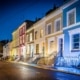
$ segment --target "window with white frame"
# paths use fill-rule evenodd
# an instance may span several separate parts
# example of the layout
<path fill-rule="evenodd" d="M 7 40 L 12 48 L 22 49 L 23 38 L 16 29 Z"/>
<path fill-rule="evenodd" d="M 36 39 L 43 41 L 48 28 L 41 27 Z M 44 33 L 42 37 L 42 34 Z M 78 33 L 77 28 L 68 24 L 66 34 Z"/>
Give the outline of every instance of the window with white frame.
<path fill-rule="evenodd" d="M 78 33 L 73 35 L 72 36 L 72 49 L 75 50 L 79 50 L 80 48 L 80 33 Z"/>
<path fill-rule="evenodd" d="M 70 51 L 72 51 L 77 50 L 75 51 L 80 50 L 80 28 L 76 28 L 76 29 L 69 30 L 68 33 L 69 31 L 70 41 Z"/>
<path fill-rule="evenodd" d="M 54 25 L 55 29 L 54 27 L 55 32 L 60 31 L 61 27 L 61 18 L 57 19 L 55 21 L 55 27 Z"/>
<path fill-rule="evenodd" d="M 76 20 L 76 8 L 73 9 L 68 12 L 67 13 L 67 26 L 69 26 L 73 24 L 75 24 Z"/>
<path fill-rule="evenodd" d="M 30 41 L 32 41 L 32 33 L 30 33 Z"/>
<path fill-rule="evenodd" d="M 48 30 L 47 34 L 51 34 L 51 24 L 48 24 L 47 27 L 47 32 Z"/>

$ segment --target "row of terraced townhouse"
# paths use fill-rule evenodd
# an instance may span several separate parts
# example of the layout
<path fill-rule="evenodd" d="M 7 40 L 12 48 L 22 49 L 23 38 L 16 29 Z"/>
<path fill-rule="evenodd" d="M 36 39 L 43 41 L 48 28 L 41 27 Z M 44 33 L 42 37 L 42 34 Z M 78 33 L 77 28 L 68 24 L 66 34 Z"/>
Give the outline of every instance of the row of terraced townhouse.
<path fill-rule="evenodd" d="M 10 41 L 10 56 L 16 56 L 16 55 L 20 58 L 25 60 L 23 61 L 33 61 L 37 60 L 38 61 L 42 58 L 50 58 L 50 60 L 56 57 L 56 61 L 55 59 L 57 65 L 70 65 L 68 66 L 75 65 L 80 65 L 80 8 L 79 10 L 80 5 L 80 1 L 78 0 L 71 0 L 65 4 L 49 14 L 38 21 L 36 22 L 30 21 L 28 20 L 21 24 L 12 34 L 13 38 L 11 43 Z M 54 62 L 50 64 L 54 64 Z M 47 60 L 46 61 L 47 63 Z"/>

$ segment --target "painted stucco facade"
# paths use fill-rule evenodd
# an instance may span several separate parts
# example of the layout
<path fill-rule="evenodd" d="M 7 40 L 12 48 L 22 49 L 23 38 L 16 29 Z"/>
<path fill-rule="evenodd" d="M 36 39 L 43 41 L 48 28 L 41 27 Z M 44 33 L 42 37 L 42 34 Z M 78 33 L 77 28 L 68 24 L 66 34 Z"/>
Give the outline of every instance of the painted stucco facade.
<path fill-rule="evenodd" d="M 11 56 L 16 56 L 17 54 L 17 47 L 16 49 L 17 41 L 17 30 L 15 30 L 12 34 L 13 41 L 12 42 L 12 53 L 13 55 Z"/>
<path fill-rule="evenodd" d="M 30 29 L 29 27 L 26 32 L 26 57 L 33 57 L 34 49 L 34 27 L 32 25 Z"/>
<path fill-rule="evenodd" d="M 79 64 L 80 56 L 80 35 L 79 37 L 80 33 L 80 8 L 79 10 L 80 6 L 80 0 L 75 0 L 70 2 L 67 4 L 68 5 L 64 7 L 63 10 L 63 27 L 64 41 L 64 46 L 63 55 L 66 60 L 67 61 L 71 63 L 72 64 L 71 62 L 73 61 L 75 63 L 72 65 L 78 65 Z M 72 13 L 74 14 L 71 14 L 75 17 L 71 17 L 74 19 L 72 20 L 73 22 L 69 25 L 70 22 L 69 21 L 70 16 L 68 16 Z"/>
<path fill-rule="evenodd" d="M 34 27 L 34 55 L 39 55 L 41 57 L 45 56 L 45 19 L 44 18 L 42 19 L 33 25 Z"/>
<path fill-rule="evenodd" d="M 48 57 L 49 55 L 53 54 L 54 56 L 57 55 L 58 51 L 58 36 L 62 34 L 62 11 L 60 7 L 58 10 L 57 8 L 57 10 L 52 12 L 52 14 L 49 14 L 46 18 L 46 20 L 45 25 L 46 23 L 45 27 L 45 31 L 46 29 L 45 34 L 46 48 L 46 53 Z M 59 30 L 55 30 L 57 29 L 56 22 L 59 21 L 60 21 L 59 25 L 59 29 L 58 27 Z M 51 28 L 51 30 L 49 34 L 49 30 L 48 26 L 52 27 Z M 51 16 L 53 17 L 50 17 Z"/>

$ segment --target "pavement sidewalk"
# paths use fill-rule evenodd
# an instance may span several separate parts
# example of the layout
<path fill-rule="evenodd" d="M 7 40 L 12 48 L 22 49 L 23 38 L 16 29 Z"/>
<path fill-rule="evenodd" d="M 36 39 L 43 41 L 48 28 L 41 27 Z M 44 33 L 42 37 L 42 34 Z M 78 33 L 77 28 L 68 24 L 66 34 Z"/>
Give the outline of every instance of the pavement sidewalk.
<path fill-rule="evenodd" d="M 80 69 L 74 68 L 62 67 L 58 67 L 54 68 L 51 66 L 41 65 L 33 64 L 29 63 L 31 64 L 28 63 L 19 61 L 20 62 L 14 61 L 9 61 L 7 62 L 17 63 L 25 65 L 28 65 L 34 67 L 43 69 L 50 70 L 58 72 L 63 72 L 64 73 L 76 75 L 80 76 Z"/>
<path fill-rule="evenodd" d="M 53 68 L 52 66 L 40 65 L 35 64 L 31 64 L 24 62 L 15 62 L 13 63 L 18 63 L 31 66 L 38 68 L 40 68 L 50 70 L 59 72 L 63 72 L 64 73 L 76 75 L 80 76 L 80 69 L 72 68 L 63 67 L 59 67 Z"/>

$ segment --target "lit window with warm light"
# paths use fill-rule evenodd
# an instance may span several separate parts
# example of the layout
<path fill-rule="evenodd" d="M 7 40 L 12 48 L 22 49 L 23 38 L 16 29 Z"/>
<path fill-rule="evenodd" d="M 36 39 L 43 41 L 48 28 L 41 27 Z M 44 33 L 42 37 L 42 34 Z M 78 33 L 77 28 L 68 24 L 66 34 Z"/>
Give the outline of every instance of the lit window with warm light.
<path fill-rule="evenodd" d="M 30 41 L 32 41 L 32 33 L 30 33 Z"/>
<path fill-rule="evenodd" d="M 44 37 L 43 36 L 43 29 L 41 29 L 40 32 L 40 38 Z"/>

